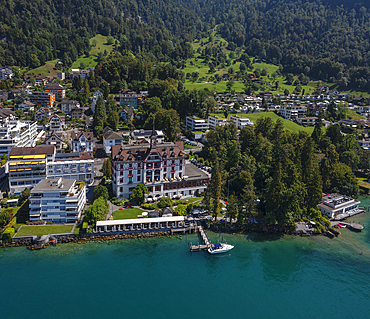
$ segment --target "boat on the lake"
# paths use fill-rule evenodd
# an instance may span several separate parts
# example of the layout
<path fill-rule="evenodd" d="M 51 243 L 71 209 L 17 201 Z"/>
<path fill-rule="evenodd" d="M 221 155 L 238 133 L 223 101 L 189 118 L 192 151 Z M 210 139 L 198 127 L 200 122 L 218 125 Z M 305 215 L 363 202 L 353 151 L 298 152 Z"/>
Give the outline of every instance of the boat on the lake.
<path fill-rule="evenodd" d="M 212 244 L 210 248 L 208 248 L 208 252 L 211 254 L 222 253 L 229 251 L 235 247 L 226 243 L 215 243 L 217 244 Z"/>

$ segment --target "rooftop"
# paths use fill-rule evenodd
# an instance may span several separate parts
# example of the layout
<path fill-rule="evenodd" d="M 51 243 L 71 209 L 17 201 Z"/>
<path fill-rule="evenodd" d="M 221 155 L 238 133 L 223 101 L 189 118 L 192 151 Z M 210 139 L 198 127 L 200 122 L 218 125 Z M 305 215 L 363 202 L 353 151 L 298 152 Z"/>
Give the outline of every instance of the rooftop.
<path fill-rule="evenodd" d="M 209 179 L 209 176 L 202 170 L 197 167 L 193 164 L 185 164 L 185 176 L 187 176 L 186 180 L 194 180 L 205 179 Z"/>
<path fill-rule="evenodd" d="M 32 189 L 31 193 L 34 193 L 42 191 L 69 191 L 75 182 L 75 180 L 73 179 L 66 179 L 61 178 L 57 179 L 46 179 L 42 180 Z"/>
<path fill-rule="evenodd" d="M 35 155 L 51 154 L 55 154 L 54 153 L 55 146 L 51 145 L 39 145 L 35 147 L 13 147 L 10 152 L 10 157 L 13 156 Z"/>

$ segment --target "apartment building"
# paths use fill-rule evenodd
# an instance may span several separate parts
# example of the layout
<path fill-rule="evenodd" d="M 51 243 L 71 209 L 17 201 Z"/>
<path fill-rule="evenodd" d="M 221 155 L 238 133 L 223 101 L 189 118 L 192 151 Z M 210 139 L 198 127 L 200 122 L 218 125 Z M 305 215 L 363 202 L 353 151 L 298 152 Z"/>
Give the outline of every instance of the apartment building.
<path fill-rule="evenodd" d="M 35 139 L 37 135 L 37 122 L 29 121 L 16 121 L 10 121 L 7 123 L 0 124 L 0 156 L 5 154 L 9 156 L 12 147 L 22 147 L 33 146 Z"/>
<path fill-rule="evenodd" d="M 64 129 L 65 123 L 65 118 L 64 116 L 60 116 L 56 114 L 49 116 L 49 118 L 50 130 L 61 131 Z"/>
<path fill-rule="evenodd" d="M 208 130 L 209 128 L 209 123 L 208 123 L 203 119 L 199 118 L 195 116 L 190 116 L 192 117 L 186 117 L 186 126 L 192 131 L 199 131 Z"/>
<path fill-rule="evenodd" d="M 228 124 L 228 120 L 220 117 L 216 115 L 212 116 L 209 116 L 208 119 L 209 128 L 212 129 L 216 129 L 217 126 L 224 126 Z"/>
<path fill-rule="evenodd" d="M 10 66 L 2 66 L 4 67 L 0 67 L 0 80 L 4 80 L 11 79 L 14 75 L 13 70 L 12 72 L 12 67 Z"/>
<path fill-rule="evenodd" d="M 55 223 L 73 223 L 80 219 L 86 200 L 86 185 L 77 183 L 75 179 L 57 178 L 59 179 L 50 180 L 46 179 L 42 180 L 31 190 L 31 194 L 29 200 L 29 213 L 30 221 L 51 221 Z"/>
<path fill-rule="evenodd" d="M 111 154 L 111 149 L 113 145 L 122 145 L 124 140 L 122 134 L 113 131 L 110 127 L 106 127 L 103 131 L 103 148 L 105 152 L 107 155 Z"/>
<path fill-rule="evenodd" d="M 66 89 L 61 85 L 57 83 L 50 83 L 46 85 L 45 86 L 45 92 L 47 92 L 51 93 L 55 95 L 56 100 L 61 101 L 66 95 Z"/>
<path fill-rule="evenodd" d="M 40 106 L 49 107 L 53 107 L 53 106 L 55 102 L 55 94 L 49 92 L 39 91 L 34 91 L 33 93 L 29 95 L 30 101 L 34 104 Z"/>
<path fill-rule="evenodd" d="M 294 119 L 305 117 L 307 112 L 307 108 L 306 107 L 296 106 L 289 106 L 283 105 L 285 106 L 281 106 L 279 112 L 281 116 L 289 120 Z"/>
<path fill-rule="evenodd" d="M 40 145 L 35 147 L 13 147 L 10 152 L 8 164 L 9 164 L 9 188 L 11 193 L 18 191 L 22 191 L 26 188 L 32 188 L 36 185 L 43 179 L 54 179 L 60 177 L 74 179 L 78 181 L 83 181 L 88 184 L 92 183 L 94 178 L 94 160 L 92 154 L 87 152 L 81 153 L 74 153 L 56 154 L 56 147 L 53 145 Z"/>
<path fill-rule="evenodd" d="M 78 181 L 83 181 L 88 184 L 92 183 L 94 179 L 94 161 L 93 154 L 88 152 L 76 152 L 74 153 L 67 153 L 55 154 L 54 161 L 48 162 L 47 169 L 47 178 L 57 178 L 61 177 L 66 178 L 75 179 Z"/>
<path fill-rule="evenodd" d="M 142 100 L 142 95 L 132 91 L 125 89 L 126 90 L 122 90 L 119 96 L 120 98 L 120 107 L 125 107 L 137 109 L 139 104 Z"/>
<path fill-rule="evenodd" d="M 237 115 L 230 115 L 229 117 L 229 121 L 230 123 L 234 123 L 236 125 L 237 129 L 241 130 L 244 126 L 247 126 L 254 125 L 253 121 L 252 121 L 248 118 L 243 118 Z"/>
<path fill-rule="evenodd" d="M 26 188 L 32 188 L 38 184 L 42 180 L 47 178 L 47 171 L 46 169 L 49 162 L 53 162 L 55 159 L 55 146 L 45 146 L 41 145 L 34 147 L 14 147 L 10 150 L 8 163 L 9 167 L 9 189 L 11 193 L 18 191 L 22 191 Z"/>

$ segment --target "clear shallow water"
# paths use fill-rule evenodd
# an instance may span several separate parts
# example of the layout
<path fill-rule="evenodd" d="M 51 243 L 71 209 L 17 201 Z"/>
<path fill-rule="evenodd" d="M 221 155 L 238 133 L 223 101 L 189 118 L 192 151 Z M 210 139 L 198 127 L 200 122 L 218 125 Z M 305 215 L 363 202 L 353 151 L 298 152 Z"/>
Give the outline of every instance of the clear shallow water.
<path fill-rule="evenodd" d="M 235 248 L 230 253 L 216 256 L 203 252 L 190 254 L 187 241 L 198 242 L 197 235 L 162 238 L 123 240 L 104 243 L 93 243 L 61 245 L 38 251 L 29 251 L 24 248 L 0 249 L 0 279 L 2 290 L 0 301 L 1 317 L 18 318 L 88 318 L 132 317 L 137 318 L 288 318 L 369 318 L 370 304 L 370 217 L 366 214 L 352 219 L 365 224 L 365 230 L 358 234 L 345 229 L 338 238 L 331 240 L 322 236 L 307 238 L 289 236 L 281 237 L 257 235 L 223 235 L 227 242 L 234 244 Z M 211 240 L 215 243 L 219 234 L 210 234 Z"/>

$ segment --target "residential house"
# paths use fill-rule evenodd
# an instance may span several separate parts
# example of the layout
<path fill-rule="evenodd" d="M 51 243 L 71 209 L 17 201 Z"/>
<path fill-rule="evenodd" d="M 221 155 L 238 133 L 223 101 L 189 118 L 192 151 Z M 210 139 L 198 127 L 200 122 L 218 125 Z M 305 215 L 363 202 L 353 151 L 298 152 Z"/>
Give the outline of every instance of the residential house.
<path fill-rule="evenodd" d="M 325 94 L 329 93 L 329 87 L 325 85 L 322 85 L 318 87 L 318 89 L 321 94 Z"/>
<path fill-rule="evenodd" d="M 80 103 L 78 101 L 74 100 L 62 100 L 60 104 L 61 111 L 67 114 L 70 114 L 73 109 L 78 108 L 80 107 Z"/>
<path fill-rule="evenodd" d="M 65 73 L 63 72 L 59 72 L 58 71 L 57 76 L 60 80 L 65 80 Z"/>
<path fill-rule="evenodd" d="M 83 119 L 85 115 L 84 114 L 84 109 L 80 108 L 76 108 L 71 111 L 71 115 L 72 119 Z"/>
<path fill-rule="evenodd" d="M 14 75 L 13 70 L 12 72 L 12 67 L 10 66 L 2 66 L 4 67 L 0 67 L 0 80 L 4 80 L 11 79 Z"/>
<path fill-rule="evenodd" d="M 120 94 L 120 105 L 121 107 L 125 107 L 137 109 L 140 102 L 141 104 L 142 100 L 142 95 L 132 91 L 125 89 L 126 90 L 122 90 Z"/>
<path fill-rule="evenodd" d="M 103 99 L 103 94 L 99 91 L 95 91 L 93 94 L 92 102 L 91 107 L 93 113 L 95 113 L 95 109 L 96 103 L 99 97 L 102 97 Z"/>
<path fill-rule="evenodd" d="M 64 116 L 60 116 L 56 114 L 49 116 L 50 130 L 62 131 L 64 129 L 65 125 L 65 118 Z"/>
<path fill-rule="evenodd" d="M 145 130 L 141 129 L 139 130 L 135 130 L 131 132 L 131 139 L 132 143 L 137 143 L 135 144 L 142 143 L 148 143 L 150 142 L 150 138 L 152 134 L 153 131 L 151 130 Z M 164 143 L 165 136 L 163 131 L 161 130 L 155 130 L 156 138 L 157 142 L 160 143 Z"/>
<path fill-rule="evenodd" d="M 76 77 L 81 77 L 82 79 L 86 79 L 89 75 L 90 71 L 93 71 L 94 69 L 95 68 L 90 68 L 85 70 L 81 69 L 71 69 L 69 73 L 70 80 L 72 80 Z"/>
<path fill-rule="evenodd" d="M 365 150 L 369 150 L 370 148 L 370 138 L 367 138 L 363 139 L 358 141 L 358 142 L 361 148 Z"/>
<path fill-rule="evenodd" d="M 9 123 L 9 121 L 12 121 L 16 119 L 15 113 L 11 110 L 8 108 L 6 108 L 0 107 L 0 123 Z"/>
<path fill-rule="evenodd" d="M 31 102 L 39 106 L 49 107 L 53 107 L 53 106 L 55 102 L 55 94 L 53 94 L 49 92 L 34 91 L 29 97 Z"/>
<path fill-rule="evenodd" d="M 370 106 L 359 106 L 358 111 L 359 114 L 363 116 L 368 117 L 370 114 Z"/>
<path fill-rule="evenodd" d="M 127 120 L 132 121 L 134 116 L 134 109 L 132 108 L 124 108 L 126 109 L 122 109 L 118 110 L 119 119 L 122 120 Z"/>
<path fill-rule="evenodd" d="M 50 117 L 52 113 L 50 109 L 45 107 L 42 107 L 36 111 L 35 114 L 35 120 L 40 120 L 44 118 L 48 118 Z"/>
<path fill-rule="evenodd" d="M 113 131 L 110 127 L 107 127 L 103 129 L 103 148 L 105 152 L 107 155 L 111 154 L 111 149 L 113 145 L 122 145 L 124 140 L 122 134 Z"/>
<path fill-rule="evenodd" d="M 88 132 L 80 131 L 82 132 L 74 133 L 72 135 L 72 148 L 73 152 L 93 152 L 93 144 L 94 146 L 93 134 L 92 132 Z"/>
<path fill-rule="evenodd" d="M 17 109 L 26 112 L 30 111 L 34 111 L 35 107 L 35 104 L 29 101 L 24 101 L 24 102 L 18 105 Z"/>
<path fill-rule="evenodd" d="M 2 103 L 8 101 L 8 92 L 3 92 L 5 91 L 0 90 L 0 103 Z"/>
<path fill-rule="evenodd" d="M 56 149 L 57 152 L 61 152 L 66 145 L 63 141 L 64 139 L 65 141 L 65 133 L 63 132 L 52 131 L 45 139 L 45 144 L 48 145 L 54 145 Z"/>
<path fill-rule="evenodd" d="M 40 77 L 36 77 L 35 80 L 35 85 L 38 86 L 44 86 L 48 83 L 48 79 L 47 77 L 39 76 Z"/>
<path fill-rule="evenodd" d="M 61 85 L 57 83 L 50 83 L 46 85 L 45 86 L 45 92 L 49 92 L 55 95 L 56 100 L 61 101 L 64 97 L 65 99 L 66 92 L 65 88 Z"/>
<path fill-rule="evenodd" d="M 31 190 L 31 194 L 29 200 L 29 215 L 30 221 L 42 221 L 58 223 L 75 223 L 80 219 L 86 202 L 86 185 L 76 183 L 76 179 L 58 178 L 59 179 L 46 180 L 48 179 L 42 180 Z"/>

